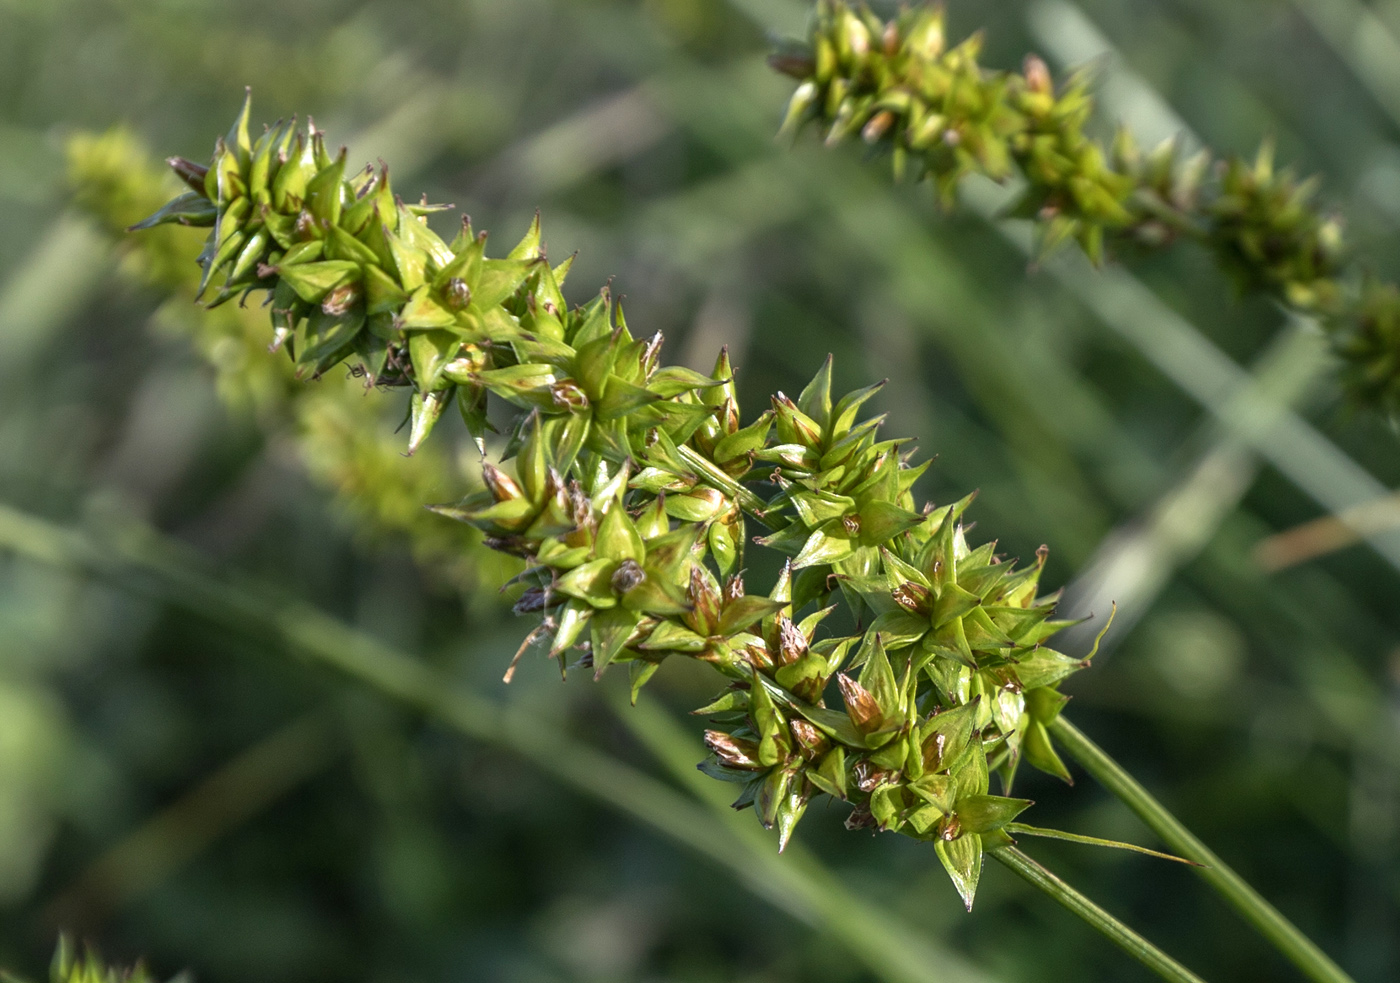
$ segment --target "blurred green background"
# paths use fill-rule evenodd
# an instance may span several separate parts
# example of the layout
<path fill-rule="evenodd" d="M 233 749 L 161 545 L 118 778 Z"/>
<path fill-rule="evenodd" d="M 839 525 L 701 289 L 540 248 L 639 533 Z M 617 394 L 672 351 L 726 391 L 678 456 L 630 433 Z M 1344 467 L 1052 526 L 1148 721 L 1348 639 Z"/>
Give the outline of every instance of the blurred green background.
<path fill-rule="evenodd" d="M 385 158 L 401 191 L 457 204 L 505 250 L 540 207 L 552 257 L 579 252 L 566 292 L 583 302 L 610 277 L 635 334 L 666 333 L 666 359 L 707 369 L 727 342 L 752 416 L 775 389 L 799 389 L 829 350 L 847 387 L 886 377 L 887 429 L 939 457 L 922 491 L 940 503 L 979 488 L 976 535 L 1023 559 L 1050 544 L 1049 583 L 1078 614 L 1121 608 L 1094 669 L 1069 681 L 1074 718 L 1363 983 L 1400 978 L 1400 507 L 1379 497 L 1400 481 L 1400 437 L 1383 421 L 1345 408 L 1312 328 L 1259 299 L 1240 298 L 1199 251 L 1125 257 L 1097 274 L 1071 255 L 1029 269 L 1022 230 L 990 219 L 1001 190 L 975 185 L 956 214 L 938 214 L 924 186 L 891 186 L 882 161 L 773 138 L 791 84 L 764 67 L 770 32 L 801 34 L 808 10 L 797 0 L 303 0 L 297 4 L 200 0 L 0 0 L 0 502 L 98 532 L 145 522 L 259 590 L 307 602 L 428 663 L 459 686 L 570 734 L 665 785 L 692 807 L 659 829 L 596 795 L 588 799 L 501 747 L 472 742 L 341 677 L 121 583 L 0 556 L 0 966 L 39 976 L 60 928 L 167 975 L 190 966 L 201 980 L 572 981 L 1141 980 L 1146 973 L 998 867 L 987 871 L 974 914 L 965 914 L 931 850 L 901 838 L 846 834 L 841 810 L 812 810 L 781 863 L 748 813 L 736 827 L 683 777 L 701 746 L 657 737 L 713 693 L 705 672 L 667 665 L 633 712 L 614 712 L 622 675 L 596 685 L 532 655 L 508 690 L 498 679 L 527 628 L 493 593 L 500 571 L 474 572 L 461 530 L 416 508 L 465 493 L 473 467 L 464 438 L 393 508 L 386 532 L 277 398 L 240 391 L 234 347 L 200 343 L 200 316 L 70 184 L 65 148 L 75 135 L 127 128 L 115 147 L 204 159 L 252 84 L 255 121 L 307 113 L 358 161 Z M 1249 153 L 1268 135 L 1303 172 L 1318 172 L 1363 261 L 1391 278 L 1400 274 L 1400 4 L 1392 0 L 1045 0 L 988 4 L 949 0 L 952 38 L 986 28 L 988 65 L 1014 68 L 1033 49 L 1057 68 L 1095 64 L 1106 135 L 1119 118 L 1150 139 L 1180 131 L 1220 153 Z M 1036 841 L 1029 850 L 1213 982 L 1294 978 L 1187 870 L 1141 857 Z M 1085 780 L 1071 790 L 1040 776 L 1023 780 L 1039 824 L 1152 843 L 1130 814 Z M 335 375 L 308 385 L 359 405 L 390 434 L 401 402 Z M 832 929 L 857 905 L 875 934 Z M 1369 537 L 1352 543 L 1326 520 L 1339 511 Z M 388 453 L 362 472 L 427 466 Z M 709 856 L 692 847 L 721 829 Z M 773 571 L 756 561 L 750 589 Z"/>

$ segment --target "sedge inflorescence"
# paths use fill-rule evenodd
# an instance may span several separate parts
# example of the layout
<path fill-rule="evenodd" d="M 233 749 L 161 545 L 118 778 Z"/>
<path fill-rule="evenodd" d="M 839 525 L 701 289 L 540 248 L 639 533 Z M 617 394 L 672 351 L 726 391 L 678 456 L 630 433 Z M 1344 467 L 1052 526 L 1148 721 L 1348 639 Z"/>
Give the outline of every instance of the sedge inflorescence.
<path fill-rule="evenodd" d="M 888 21 L 846 0 L 820 0 L 808 40 L 787 45 L 770 59 L 775 68 L 801 80 L 789 103 L 784 129 L 791 132 L 810 124 L 822 128 L 828 146 L 854 138 L 890 153 L 896 175 L 930 179 L 942 204 L 951 206 L 960 182 L 973 173 L 1000 182 L 1018 179 L 1025 187 L 1007 216 L 1033 220 L 1040 256 L 1076 241 L 1094 263 L 1101 263 L 1113 241 L 1155 247 L 1186 238 L 1210 249 L 1242 289 L 1263 291 L 1323 324 L 1342 363 L 1344 385 L 1355 400 L 1395 416 L 1400 409 L 1400 291 L 1348 267 L 1341 223 L 1315 204 L 1319 182 L 1276 167 L 1272 145 L 1266 142 L 1252 160 L 1183 153 L 1177 139 L 1145 151 L 1124 127 L 1107 147 L 1084 130 L 1095 109 L 1088 72 L 1076 72 L 1057 84 L 1043 59 L 1029 54 L 1021 72 L 989 70 L 979 63 L 983 39 L 979 33 L 950 46 L 941 5 L 915 4 Z"/>
<path fill-rule="evenodd" d="M 269 291 L 274 342 L 308 378 L 344 363 L 376 384 L 411 390 L 411 452 L 454 403 L 481 448 L 494 428 L 501 463 L 481 462 L 484 490 L 435 511 L 481 529 L 490 547 L 524 560 L 516 611 L 539 619 L 525 642 L 544 641 L 563 667 L 571 649 L 599 676 L 613 664 L 628 666 L 633 697 L 667 658 L 693 658 L 713 665 L 728 685 L 701 713 L 711 721 L 704 772 L 739 785 L 738 800 L 786 843 L 813 796 L 828 795 L 850 804 L 848 827 L 900 832 L 931 843 L 970 907 L 986 847 L 1009 842 L 1008 828 L 1029 801 L 990 793 L 990 774 L 999 771 L 1006 792 L 1020 762 L 1068 778 L 1046 730 L 1065 702 L 1056 686 L 1086 664 L 1044 644 L 1065 622 L 1054 620 L 1054 598 L 1038 594 L 1045 552 L 1024 568 L 966 540 L 962 517 L 971 500 L 918 507 L 912 487 L 929 463 L 912 464 L 906 441 L 880 438 L 881 417 L 860 418 L 877 385 L 835 397 L 830 358 L 795 400 L 779 392 L 756 418 L 744 423 L 727 352 L 709 375 L 660 364 L 661 337 L 635 339 L 606 288 L 582 307 L 567 304 L 561 290 L 569 265 L 547 259 L 538 219 L 505 257 L 491 259 L 468 221 L 450 243 L 428 227 L 432 206 L 406 204 L 392 192 L 386 168 L 351 174 L 314 128 L 281 123 L 252 140 L 247 103 L 207 167 L 177 158 L 170 163 L 191 189 L 137 227 L 176 223 L 213 228 L 200 259 L 209 305 L 256 290 Z M 776 584 L 765 594 L 749 594 L 742 571 L 749 537 L 787 558 Z M 844 602 L 859 627 L 849 636 L 823 632 L 827 617 Z"/>

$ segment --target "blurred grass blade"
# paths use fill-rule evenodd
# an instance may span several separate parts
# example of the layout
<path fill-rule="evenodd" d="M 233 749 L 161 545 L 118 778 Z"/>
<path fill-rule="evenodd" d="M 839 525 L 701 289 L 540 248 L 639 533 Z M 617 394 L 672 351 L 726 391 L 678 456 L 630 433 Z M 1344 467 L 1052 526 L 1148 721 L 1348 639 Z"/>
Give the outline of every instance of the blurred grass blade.
<path fill-rule="evenodd" d="M 335 732 L 325 711 L 312 711 L 277 729 L 213 772 L 117 842 L 46 906 L 46 922 L 69 930 L 97 924 L 111 912 L 144 895 L 216 841 L 328 766 L 336 754 Z"/>
<path fill-rule="evenodd" d="M 1179 478 L 1158 497 L 1143 517 L 1130 519 L 1110 533 L 1066 589 L 1064 609 L 1068 618 L 1084 617 L 1117 602 L 1121 619 L 1109 640 L 1124 638 L 1151 607 L 1176 570 L 1196 556 L 1217 534 L 1222 523 L 1239 505 L 1259 474 L 1259 459 L 1241 432 L 1258 432 L 1304 396 L 1318 378 L 1320 338 L 1310 329 L 1293 321 L 1273 341 L 1245 386 L 1228 400 L 1220 416 L 1233 422 L 1231 426 L 1209 417 L 1203 428 L 1211 444 Z M 1070 647 L 1086 640 L 1090 627 L 1070 628 Z"/>
<path fill-rule="evenodd" d="M 1393 122 L 1400 123 L 1400 40 L 1374 10 L 1358 0 L 1293 0 L 1293 4 L 1343 61 Z"/>
<path fill-rule="evenodd" d="M 109 248 L 104 238 L 75 213 L 65 212 L 59 216 L 0 288 L 0 373 L 11 378 L 18 377 L 54 333 L 89 300 L 101 279 L 109 270 Z M 53 289 L 56 283 L 63 283 L 63 289 Z"/>
<path fill-rule="evenodd" d="M 1361 530 L 1374 534 L 1388 533 L 1400 528 L 1400 495 L 1391 494 L 1346 511 L 1341 516 L 1325 516 L 1272 535 L 1258 543 L 1254 552 L 1255 561 L 1267 572 L 1276 572 L 1354 545 L 1361 541 Z"/>

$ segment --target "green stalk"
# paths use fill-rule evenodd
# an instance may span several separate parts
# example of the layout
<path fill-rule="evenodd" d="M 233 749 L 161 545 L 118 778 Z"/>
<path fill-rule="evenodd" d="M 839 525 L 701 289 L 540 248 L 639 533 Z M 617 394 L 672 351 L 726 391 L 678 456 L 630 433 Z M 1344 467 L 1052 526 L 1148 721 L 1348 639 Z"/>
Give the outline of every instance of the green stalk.
<path fill-rule="evenodd" d="M 1170 983 L 1204 983 L 1201 978 L 1187 969 L 1015 847 L 1005 845 L 989 848 L 988 854 L 1076 915 L 1145 966 Z"/>
<path fill-rule="evenodd" d="M 1145 822 L 1172 851 L 1200 864 L 1196 872 L 1286 958 L 1314 983 L 1355 983 L 1352 979 L 1315 944 L 1194 835 L 1120 765 L 1061 715 L 1048 726 L 1050 731 L 1064 751 Z"/>
<path fill-rule="evenodd" d="M 183 608 L 223 627 L 340 672 L 383 695 L 415 709 L 470 738 L 513 753 L 565 785 L 643 823 L 725 868 L 751 892 L 802 922 L 815 926 L 839 941 L 879 979 L 891 983 L 993 983 L 992 977 L 844 886 L 813 857 L 779 858 L 771 839 L 729 823 L 716 823 L 707 808 L 655 779 L 575 739 L 534 715 L 506 707 L 459 687 L 412 656 L 392 648 L 302 602 L 289 601 L 254 586 L 230 584 L 206 572 L 197 559 L 170 542 L 138 529 L 104 539 L 0 505 L 0 549 L 61 569 L 102 577 L 120 587 Z"/>

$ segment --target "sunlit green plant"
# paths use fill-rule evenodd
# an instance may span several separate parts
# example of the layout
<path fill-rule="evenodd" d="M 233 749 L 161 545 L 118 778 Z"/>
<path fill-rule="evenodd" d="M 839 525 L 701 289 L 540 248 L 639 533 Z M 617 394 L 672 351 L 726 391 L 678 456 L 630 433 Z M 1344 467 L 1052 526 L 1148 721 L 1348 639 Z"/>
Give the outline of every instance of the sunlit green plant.
<path fill-rule="evenodd" d="M 297 376 L 312 379 L 345 362 L 374 385 L 410 390 L 408 451 L 416 451 L 454 403 L 480 449 L 493 430 L 514 474 L 482 459 L 483 491 L 434 511 L 482 530 L 487 547 L 524 560 L 516 611 L 540 618 L 516 657 L 541 640 L 564 669 L 571 649 L 599 677 L 612 663 L 629 666 L 633 698 L 665 659 L 685 656 L 712 664 L 727 686 L 701 713 L 712 719 L 703 771 L 741 787 L 736 807 L 751 807 L 784 846 L 813 797 L 827 795 L 851 804 L 847 826 L 899 832 L 931 843 L 969 908 L 988 852 L 1075 911 L 1167 979 L 1196 978 L 1020 853 L 1012 837 L 1023 832 L 1094 841 L 1018 823 L 1030 801 L 1007 795 L 1020 761 L 1067 779 L 1051 735 L 1067 733 L 1058 683 L 1088 663 L 1044 644 L 1067 623 L 1053 619 L 1054 599 L 1038 595 L 1044 551 L 1025 569 L 967 541 L 960 521 L 971 500 L 918 507 L 912 486 L 928 465 L 910 463 L 902 441 L 879 439 L 880 418 L 860 420 L 860 409 L 879 386 L 834 397 L 829 359 L 795 400 L 779 392 L 759 417 L 744 425 L 728 355 L 722 351 L 711 375 L 659 364 L 661 338 L 635 339 L 606 289 L 585 306 L 569 307 L 561 290 L 570 264 L 548 261 L 538 219 L 507 256 L 492 259 L 468 222 L 450 243 L 428 228 L 429 204 L 408 205 L 392 193 L 386 168 L 347 174 L 345 150 L 333 156 L 317 130 L 281 123 L 252 139 L 247 103 L 208 167 L 175 157 L 171 167 L 191 188 L 136 228 L 181 225 L 213 227 L 201 258 L 201 293 L 213 308 L 258 289 L 270 292 L 273 347 L 285 350 Z M 788 556 L 778 581 L 767 594 L 748 594 L 741 571 L 751 529 L 758 543 Z M 842 602 L 858 627 L 854 634 L 822 637 L 821 625 Z M 1003 795 L 991 794 L 991 773 L 1000 773 Z"/>
<path fill-rule="evenodd" d="M 723 352 L 711 376 L 659 364 L 660 337 L 636 341 L 606 290 L 584 307 L 569 307 L 560 289 L 569 265 L 547 261 L 538 220 L 504 259 L 487 258 L 484 237 L 466 224 L 450 245 L 423 221 L 433 206 L 406 204 L 392 193 L 386 170 L 347 178 L 345 150 L 332 157 L 319 131 L 280 125 L 251 140 L 247 105 L 208 168 L 177 158 L 171 165 L 193 187 L 137 228 L 170 223 L 213 226 L 202 262 L 210 307 L 257 288 L 271 290 L 274 346 L 286 347 L 299 374 L 315 378 L 347 359 L 377 385 L 411 388 L 410 453 L 454 402 L 478 442 L 488 434 L 487 394 L 514 411 L 500 428 L 515 475 L 483 461 L 484 490 L 437 512 L 482 529 L 491 547 L 526 559 L 518 611 L 542 616 L 534 633 L 562 663 L 576 645 L 597 676 L 615 662 L 629 665 L 634 694 L 668 656 L 689 656 L 715 665 L 733 684 L 703 712 L 731 727 L 708 732 L 711 774 L 742 784 L 741 798 L 785 843 L 813 794 L 826 793 L 854 804 L 850 825 L 895 830 L 933 841 L 969 906 L 975 893 L 984 837 L 997 842 L 1028 801 L 989 795 L 989 772 L 999 770 L 1008 785 L 1020 760 L 1065 776 L 1044 728 L 1064 703 L 1053 687 L 1086 663 L 1042 644 L 1061 626 L 1036 590 L 1044 553 L 1025 571 L 964 540 L 960 519 L 970 500 L 917 510 L 911 487 L 928 464 L 915 466 L 858 411 L 878 386 L 833 399 L 830 359 L 795 401 L 780 393 L 755 421 L 742 426 L 731 365 Z M 778 583 L 765 597 L 747 594 L 740 570 L 750 522 L 768 532 L 757 541 L 791 557 Z M 817 638 L 837 593 L 869 627 L 856 636 Z"/>
<path fill-rule="evenodd" d="M 917 3 L 888 20 L 845 0 L 820 0 L 808 39 L 786 45 L 770 59 L 774 67 L 801 80 L 789 103 L 783 129 L 792 133 L 809 124 L 820 128 L 829 147 L 855 137 L 889 154 L 896 175 L 931 180 L 941 204 L 952 207 L 961 181 L 971 174 L 1024 186 L 1008 216 L 1033 220 L 1042 257 L 1075 240 L 1095 264 L 1103 262 L 1113 244 L 1154 248 L 1180 240 L 1195 241 L 1210 250 L 1242 289 L 1263 291 L 1323 324 L 1342 363 L 1345 387 L 1356 401 L 1393 416 L 1400 412 L 1400 291 L 1349 264 L 1340 221 L 1315 203 L 1319 182 L 1275 167 L 1272 143 L 1265 142 L 1253 160 L 1212 158 L 1206 150 L 1186 156 L 1175 138 L 1144 151 L 1125 127 L 1107 147 L 1085 133 L 1095 107 L 1087 70 L 1056 83 L 1043 60 L 1028 54 L 1021 72 L 988 70 L 979 63 L 982 35 L 949 44 L 942 7 Z"/>

